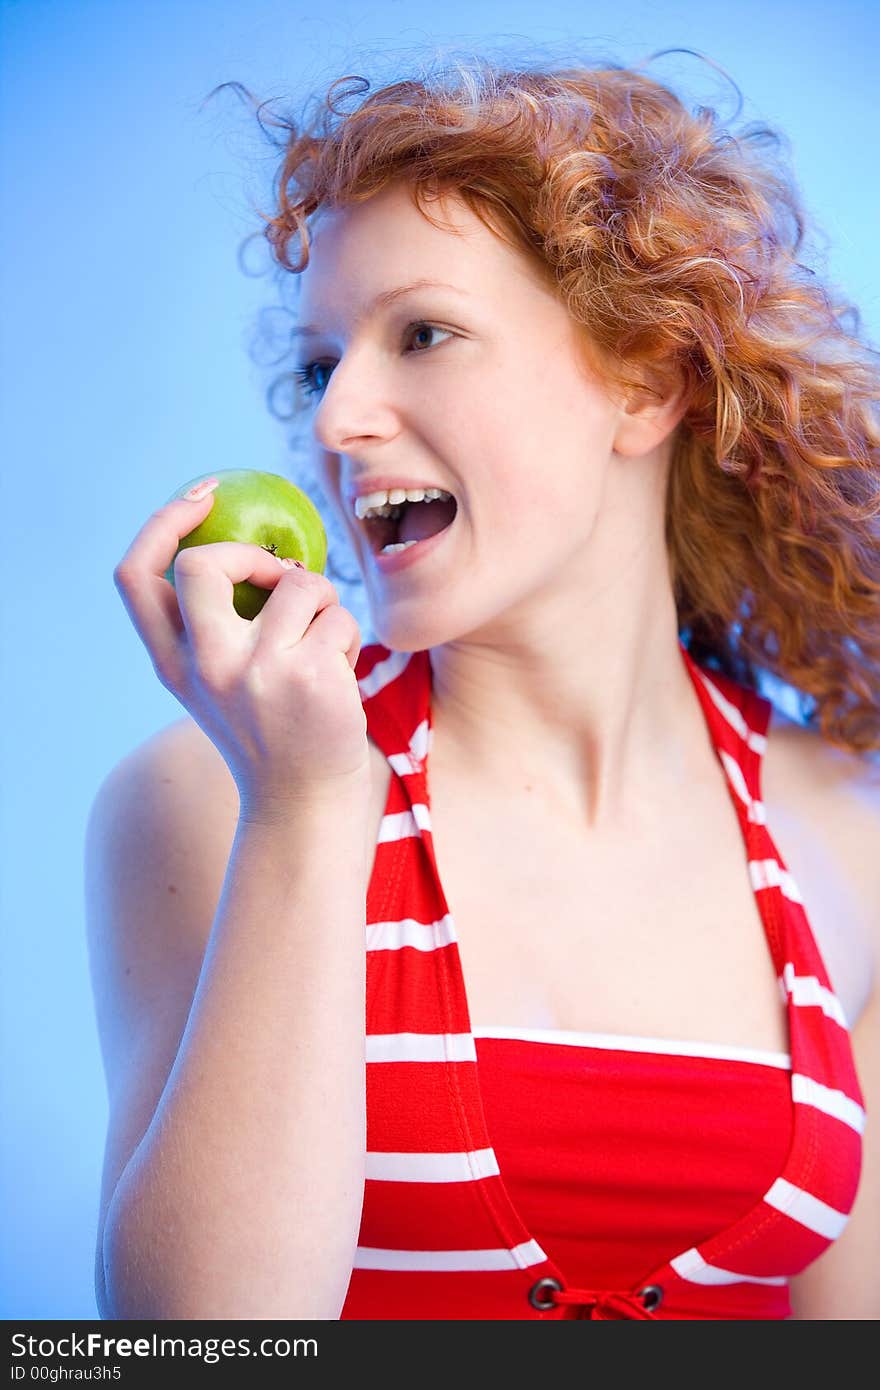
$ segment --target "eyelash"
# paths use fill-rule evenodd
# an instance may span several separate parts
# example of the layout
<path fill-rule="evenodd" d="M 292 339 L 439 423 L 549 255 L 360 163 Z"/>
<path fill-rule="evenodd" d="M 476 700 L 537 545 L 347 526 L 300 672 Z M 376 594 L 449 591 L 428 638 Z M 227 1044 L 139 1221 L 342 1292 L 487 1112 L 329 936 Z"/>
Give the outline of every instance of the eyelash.
<path fill-rule="evenodd" d="M 323 388 L 316 386 L 312 379 L 312 372 L 316 367 L 329 365 L 318 361 L 313 361 L 294 371 L 294 376 L 298 381 L 303 392 L 308 396 L 317 395 Z M 414 321 L 407 326 L 404 337 L 409 334 L 411 330 L 424 328 L 433 331 L 451 334 L 451 331 L 434 324 L 424 321 Z M 420 352 L 415 355 L 422 355 Z"/>

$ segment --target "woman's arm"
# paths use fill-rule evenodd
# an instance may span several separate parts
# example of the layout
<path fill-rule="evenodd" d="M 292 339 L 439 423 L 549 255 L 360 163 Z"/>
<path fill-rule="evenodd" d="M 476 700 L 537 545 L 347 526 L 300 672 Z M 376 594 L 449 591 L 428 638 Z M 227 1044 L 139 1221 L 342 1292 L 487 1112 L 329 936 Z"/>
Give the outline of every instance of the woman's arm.
<path fill-rule="evenodd" d="M 110 1116 L 97 1252 L 96 1289 L 101 1316 L 120 1319 L 337 1318 L 345 1297 L 359 1231 L 365 1164 L 364 1031 L 366 794 L 358 787 L 328 799 L 292 798 L 287 816 L 248 824 L 231 805 L 236 787 L 209 740 L 189 722 L 161 734 L 115 769 L 96 799 L 87 841 L 87 914 L 94 986 L 108 1081 Z"/>

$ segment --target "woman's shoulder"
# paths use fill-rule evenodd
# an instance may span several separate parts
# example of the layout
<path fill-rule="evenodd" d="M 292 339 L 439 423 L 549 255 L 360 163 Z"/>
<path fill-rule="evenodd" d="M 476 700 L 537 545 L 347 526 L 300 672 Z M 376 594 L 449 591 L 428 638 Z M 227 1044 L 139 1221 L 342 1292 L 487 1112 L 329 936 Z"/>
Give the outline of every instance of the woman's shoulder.
<path fill-rule="evenodd" d="M 861 1014 L 880 978 L 880 760 L 834 746 L 813 729 L 789 718 L 774 705 L 771 712 L 762 770 L 762 792 L 768 829 L 798 886 L 820 950 L 851 1023 Z"/>
<path fill-rule="evenodd" d="M 857 831 L 857 843 L 848 842 L 860 854 L 873 844 L 875 852 L 875 881 L 880 892 L 880 856 L 876 855 L 880 825 L 880 753 L 868 754 L 840 748 L 826 740 L 818 730 L 794 720 L 774 705 L 771 709 L 762 777 L 764 801 L 775 793 L 794 803 L 792 809 L 801 804 L 813 815 L 821 816 L 831 834 L 842 822 L 850 832 Z"/>
<path fill-rule="evenodd" d="M 153 760 L 158 759 L 174 768 L 175 776 L 186 779 L 190 795 L 202 808 L 208 807 L 221 825 L 228 827 L 230 835 L 234 833 L 240 807 L 238 788 L 227 763 L 213 742 L 188 713 L 157 730 L 129 756 Z M 371 814 L 368 818 L 367 848 L 371 859 L 374 852 L 387 799 L 391 768 L 385 754 L 368 734 L 368 747 L 372 777 Z"/>
<path fill-rule="evenodd" d="M 770 702 L 771 708 L 767 733 L 780 745 L 801 750 L 797 756 L 820 763 L 823 775 L 853 781 L 865 780 L 866 786 L 870 787 L 872 781 L 875 788 L 880 790 L 880 750 L 871 754 L 838 748 L 823 737 L 815 726 L 805 724 L 792 718 L 775 703 Z"/>
<path fill-rule="evenodd" d="M 230 768 L 216 746 L 193 717 L 187 713 L 155 731 L 127 755 L 130 760 L 150 760 L 167 759 L 183 775 L 188 776 L 194 791 L 200 791 L 204 797 L 220 798 L 227 811 L 238 813 L 238 790 Z"/>

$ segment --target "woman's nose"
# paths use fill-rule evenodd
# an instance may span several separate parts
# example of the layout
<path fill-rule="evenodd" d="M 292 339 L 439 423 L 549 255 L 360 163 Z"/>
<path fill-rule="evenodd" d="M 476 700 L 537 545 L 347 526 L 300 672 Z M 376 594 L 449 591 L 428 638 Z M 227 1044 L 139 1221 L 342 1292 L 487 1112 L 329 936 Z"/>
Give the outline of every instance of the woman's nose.
<path fill-rule="evenodd" d="M 399 426 L 397 411 L 388 393 L 388 384 L 381 373 L 353 360 L 339 363 L 333 368 L 314 416 L 314 432 L 316 440 L 324 449 L 336 453 L 351 453 L 364 439 L 391 438 L 397 433 Z"/>

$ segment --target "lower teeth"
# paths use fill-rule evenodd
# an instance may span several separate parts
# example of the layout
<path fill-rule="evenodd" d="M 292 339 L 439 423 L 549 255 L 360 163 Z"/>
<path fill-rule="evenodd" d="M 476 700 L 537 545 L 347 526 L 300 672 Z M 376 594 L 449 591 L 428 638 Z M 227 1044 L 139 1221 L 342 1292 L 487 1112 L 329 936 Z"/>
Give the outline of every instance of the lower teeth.
<path fill-rule="evenodd" d="M 398 543 L 388 543 L 381 550 L 380 554 L 389 554 L 398 551 L 404 550 L 418 543 L 416 540 L 409 540 L 409 541 Z"/>

